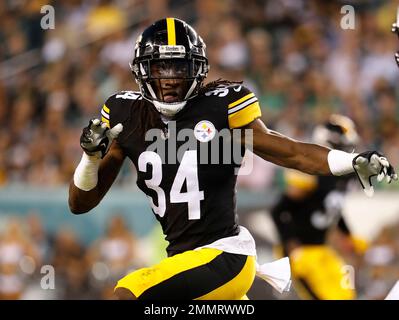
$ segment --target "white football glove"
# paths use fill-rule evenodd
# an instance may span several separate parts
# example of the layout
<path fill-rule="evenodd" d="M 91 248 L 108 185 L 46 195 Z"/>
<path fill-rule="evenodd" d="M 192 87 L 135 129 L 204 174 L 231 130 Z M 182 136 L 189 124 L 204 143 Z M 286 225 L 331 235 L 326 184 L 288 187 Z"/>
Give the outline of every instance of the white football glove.
<path fill-rule="evenodd" d="M 388 162 L 387 158 L 375 151 L 367 151 L 369 152 L 364 152 L 356 156 L 353 160 L 352 164 L 366 195 L 370 197 L 374 194 L 374 189 L 371 180 L 372 177 L 377 176 L 377 181 L 380 182 L 385 178 L 389 184 L 392 180 L 398 180 L 398 177 L 392 165 Z"/>
<path fill-rule="evenodd" d="M 80 144 L 83 150 L 90 156 L 97 155 L 104 158 L 110 147 L 112 143 L 113 139 L 117 138 L 120 133 L 123 129 L 123 124 L 119 123 L 109 130 L 106 123 L 102 122 L 98 119 L 91 119 L 88 126 L 84 128 L 82 134 L 80 138 Z"/>

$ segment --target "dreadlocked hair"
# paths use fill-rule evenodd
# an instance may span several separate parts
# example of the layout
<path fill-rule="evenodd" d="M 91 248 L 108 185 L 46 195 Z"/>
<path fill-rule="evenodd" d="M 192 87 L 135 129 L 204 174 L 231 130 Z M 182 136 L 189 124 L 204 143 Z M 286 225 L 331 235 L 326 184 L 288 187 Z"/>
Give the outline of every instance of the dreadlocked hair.
<path fill-rule="evenodd" d="M 218 80 L 213 81 L 201 86 L 198 91 L 198 95 L 201 95 L 208 91 L 214 90 L 215 89 L 221 86 L 228 86 L 235 85 L 239 85 L 243 83 L 243 81 L 232 81 L 219 78 Z"/>

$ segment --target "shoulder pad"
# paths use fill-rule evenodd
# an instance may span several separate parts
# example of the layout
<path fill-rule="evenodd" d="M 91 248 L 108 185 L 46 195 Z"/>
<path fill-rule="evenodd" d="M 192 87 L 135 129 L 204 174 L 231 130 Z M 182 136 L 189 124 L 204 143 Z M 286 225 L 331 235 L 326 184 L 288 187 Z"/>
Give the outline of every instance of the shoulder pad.
<path fill-rule="evenodd" d="M 225 97 L 230 100 L 236 98 L 242 97 L 252 92 L 248 89 L 248 88 L 240 84 L 221 84 L 215 88 L 211 89 L 204 93 L 206 97 L 207 96 L 216 96 L 221 98 Z"/>
<path fill-rule="evenodd" d="M 111 115 L 113 119 L 117 118 L 120 113 L 119 109 L 122 110 L 121 106 L 123 106 L 127 103 L 132 100 L 143 100 L 141 93 L 136 91 L 122 91 L 115 93 L 108 97 L 101 110 L 101 121 L 105 122 L 110 127 Z"/>
<path fill-rule="evenodd" d="M 107 101 L 111 99 L 111 98 L 115 99 L 134 100 L 141 100 L 142 98 L 142 96 L 140 92 L 138 91 L 120 91 L 110 96 L 107 100 Z"/>
<path fill-rule="evenodd" d="M 204 93 L 205 97 L 215 97 L 216 99 L 221 98 L 220 103 L 226 107 L 228 115 L 229 126 L 231 129 L 245 126 L 257 118 L 261 117 L 261 109 L 257 98 L 253 92 L 246 87 L 240 84 L 222 84 Z"/>
<path fill-rule="evenodd" d="M 258 99 L 254 93 L 244 86 L 240 85 L 236 85 L 234 86 L 228 87 L 229 91 L 228 96 L 228 119 L 230 128 L 235 128 L 242 127 L 248 124 L 257 118 L 261 117 L 261 111 Z"/>

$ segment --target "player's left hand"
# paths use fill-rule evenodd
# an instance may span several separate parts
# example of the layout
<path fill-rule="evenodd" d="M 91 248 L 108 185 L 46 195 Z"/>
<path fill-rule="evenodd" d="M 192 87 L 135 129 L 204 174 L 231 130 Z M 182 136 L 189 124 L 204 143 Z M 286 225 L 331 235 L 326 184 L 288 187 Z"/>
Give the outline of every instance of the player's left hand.
<path fill-rule="evenodd" d="M 118 137 L 118 136 L 123 129 L 122 123 L 119 123 L 109 130 L 106 123 L 102 122 L 98 119 L 91 119 L 87 127 L 84 128 L 80 138 L 80 144 L 85 153 L 91 156 L 97 156 L 103 158 L 109 150 L 113 140 Z"/>
<path fill-rule="evenodd" d="M 372 177 L 377 176 L 377 181 L 380 182 L 385 178 L 389 184 L 392 180 L 398 180 L 398 177 L 392 165 L 388 162 L 387 158 L 375 151 L 368 151 L 360 154 L 356 156 L 353 160 L 352 164 L 366 195 L 371 197 L 374 193 L 374 189 L 371 180 Z"/>

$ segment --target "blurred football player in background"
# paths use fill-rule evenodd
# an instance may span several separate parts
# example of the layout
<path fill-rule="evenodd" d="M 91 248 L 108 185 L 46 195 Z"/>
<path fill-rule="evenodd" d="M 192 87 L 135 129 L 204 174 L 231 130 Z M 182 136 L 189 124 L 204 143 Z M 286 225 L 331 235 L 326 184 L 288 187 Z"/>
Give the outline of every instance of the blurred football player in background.
<path fill-rule="evenodd" d="M 286 190 L 271 211 L 273 219 L 278 231 L 284 255 L 288 255 L 290 259 L 294 286 L 298 295 L 303 299 L 355 299 L 355 289 L 346 280 L 347 273 L 344 267 L 344 262 L 332 247 L 328 246 L 328 234 L 335 225 L 344 242 L 357 249 L 354 245 L 360 244 L 360 240 L 353 238 L 342 215 L 345 194 L 348 188 L 349 182 L 355 178 L 353 174 L 339 177 L 331 176 L 314 176 L 291 169 L 285 169 L 284 174 Z M 358 141 L 358 135 L 352 120 L 344 116 L 335 114 L 330 116 L 326 123 L 316 126 L 313 132 L 313 142 L 328 147 L 349 152 L 353 152 Z"/>
<path fill-rule="evenodd" d="M 141 92 L 124 91 L 114 94 L 108 98 L 101 110 L 101 120 L 93 119 L 82 132 L 81 143 L 84 153 L 70 184 L 69 195 L 69 207 L 74 214 L 82 214 L 97 206 L 114 182 L 125 159 L 129 158 L 135 164 L 138 174 L 137 185 L 148 196 L 153 212 L 161 224 L 169 244 L 167 249 L 168 257 L 155 266 L 139 269 L 127 275 L 118 282 L 115 292 L 118 297 L 125 299 L 243 299 L 254 279 L 257 268 L 255 243 L 250 233 L 237 223 L 235 198 L 236 170 L 242 162 L 225 163 L 223 151 L 217 154 L 217 164 L 201 163 L 200 145 L 219 138 L 221 145 L 247 147 L 244 135 L 228 141 L 215 133 L 225 129 L 232 130 L 237 128 L 250 129 L 253 135 L 252 145 L 254 153 L 266 160 L 282 166 L 300 170 L 310 174 L 338 176 L 356 172 L 366 192 L 372 194 L 371 176 L 378 176 L 378 181 L 396 179 L 396 174 L 386 158 L 374 151 L 356 154 L 328 148 L 318 145 L 296 141 L 268 129 L 260 119 L 261 111 L 258 100 L 254 93 L 240 84 L 222 80 L 203 85 L 209 69 L 205 43 L 193 28 L 183 21 L 175 18 L 167 18 L 155 22 L 138 37 L 135 48 L 135 55 L 131 68 Z M 149 129 L 157 128 L 168 152 L 176 152 L 186 141 L 172 140 L 170 136 L 172 125 L 176 126 L 176 132 L 188 128 L 196 143 L 183 153 L 177 163 L 167 157 L 163 160 L 159 154 L 148 148 L 153 143 L 153 139 L 145 139 Z"/>

